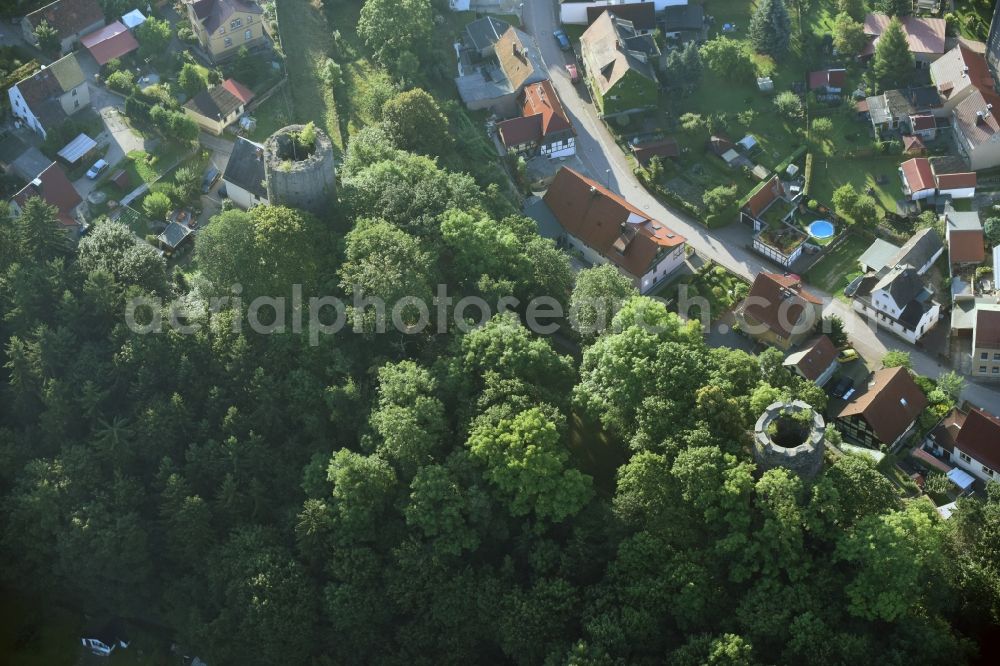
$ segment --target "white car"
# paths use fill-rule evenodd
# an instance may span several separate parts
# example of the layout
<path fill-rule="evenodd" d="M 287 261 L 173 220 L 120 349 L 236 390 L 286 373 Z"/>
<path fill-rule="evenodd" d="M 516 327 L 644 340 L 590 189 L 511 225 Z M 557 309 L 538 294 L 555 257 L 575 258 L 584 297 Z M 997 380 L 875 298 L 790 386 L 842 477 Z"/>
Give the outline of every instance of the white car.
<path fill-rule="evenodd" d="M 96 179 L 109 167 L 109 163 L 103 159 L 99 159 L 86 173 L 87 178 L 92 180 Z"/>

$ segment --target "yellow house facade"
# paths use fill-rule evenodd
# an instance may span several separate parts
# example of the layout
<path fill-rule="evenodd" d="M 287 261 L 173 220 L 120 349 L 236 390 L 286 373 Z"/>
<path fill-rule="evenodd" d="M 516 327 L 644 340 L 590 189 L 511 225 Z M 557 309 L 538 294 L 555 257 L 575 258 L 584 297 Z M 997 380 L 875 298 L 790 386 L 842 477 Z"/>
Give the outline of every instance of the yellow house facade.
<path fill-rule="evenodd" d="M 215 61 L 220 61 L 236 55 L 241 47 L 253 48 L 262 44 L 267 38 L 264 26 L 264 16 L 262 8 L 255 2 L 248 0 L 189 0 L 186 4 L 191 25 L 201 45 Z"/>

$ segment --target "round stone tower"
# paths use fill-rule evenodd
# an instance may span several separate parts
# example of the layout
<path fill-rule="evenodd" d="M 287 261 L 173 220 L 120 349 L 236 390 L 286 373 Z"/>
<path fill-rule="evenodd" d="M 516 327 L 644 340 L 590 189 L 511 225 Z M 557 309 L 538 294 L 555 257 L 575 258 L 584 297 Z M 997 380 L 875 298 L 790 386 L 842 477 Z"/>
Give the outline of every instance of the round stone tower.
<path fill-rule="evenodd" d="M 332 201 L 335 190 L 335 175 L 333 143 L 321 129 L 315 128 L 315 137 L 311 144 L 301 138 L 304 125 L 290 125 L 275 132 L 264 142 L 264 158 L 266 189 L 269 201 L 272 205 L 283 205 L 319 213 Z"/>
<path fill-rule="evenodd" d="M 825 424 L 822 416 L 803 401 L 783 402 L 778 401 L 768 406 L 755 425 L 754 440 L 754 456 L 763 471 L 781 466 L 805 477 L 813 477 L 822 469 L 825 444 Z"/>

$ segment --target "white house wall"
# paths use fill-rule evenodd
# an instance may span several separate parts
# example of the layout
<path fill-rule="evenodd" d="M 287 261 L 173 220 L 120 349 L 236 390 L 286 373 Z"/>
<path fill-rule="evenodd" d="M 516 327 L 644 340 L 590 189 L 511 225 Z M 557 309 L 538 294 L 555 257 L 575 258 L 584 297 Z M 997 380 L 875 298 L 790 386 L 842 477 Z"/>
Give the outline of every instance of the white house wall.
<path fill-rule="evenodd" d="M 975 187 L 970 188 L 948 189 L 939 190 L 940 195 L 957 199 L 972 198 L 975 194 Z"/>
<path fill-rule="evenodd" d="M 655 267 L 642 277 L 641 281 L 640 292 L 644 294 L 658 285 L 661 281 L 672 273 L 684 263 L 685 259 L 685 244 L 682 243 L 658 262 Z"/>
<path fill-rule="evenodd" d="M 233 202 L 239 208 L 246 210 L 254 206 L 268 203 L 266 199 L 259 199 L 248 191 L 234 184 L 224 180 L 226 190 L 226 194 Z"/>
<path fill-rule="evenodd" d="M 984 481 L 995 480 L 1000 479 L 996 474 L 999 470 L 993 470 L 994 474 L 992 476 L 983 469 L 990 469 L 977 460 L 969 454 L 965 453 L 971 460 L 967 461 L 962 458 L 963 452 L 955 445 L 951 458 L 952 463 L 971 474 Z"/>
<path fill-rule="evenodd" d="M 13 114 L 25 122 L 29 128 L 41 134 L 44 139 L 45 131 L 41 124 L 31 111 L 16 85 L 14 85 L 8 91 L 8 96 L 10 101 Z"/>

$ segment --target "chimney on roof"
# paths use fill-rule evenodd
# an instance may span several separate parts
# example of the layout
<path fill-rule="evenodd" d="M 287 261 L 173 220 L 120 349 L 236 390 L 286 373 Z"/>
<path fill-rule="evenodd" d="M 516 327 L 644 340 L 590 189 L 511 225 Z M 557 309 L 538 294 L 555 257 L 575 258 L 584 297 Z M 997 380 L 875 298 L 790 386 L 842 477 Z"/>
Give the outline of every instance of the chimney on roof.
<path fill-rule="evenodd" d="M 589 190 L 591 195 L 596 195 L 598 192 L 597 187 L 595 186 L 591 186 Z"/>
<path fill-rule="evenodd" d="M 41 188 L 42 184 L 42 181 L 40 177 L 36 177 L 31 181 L 31 185 L 37 188 Z"/>

